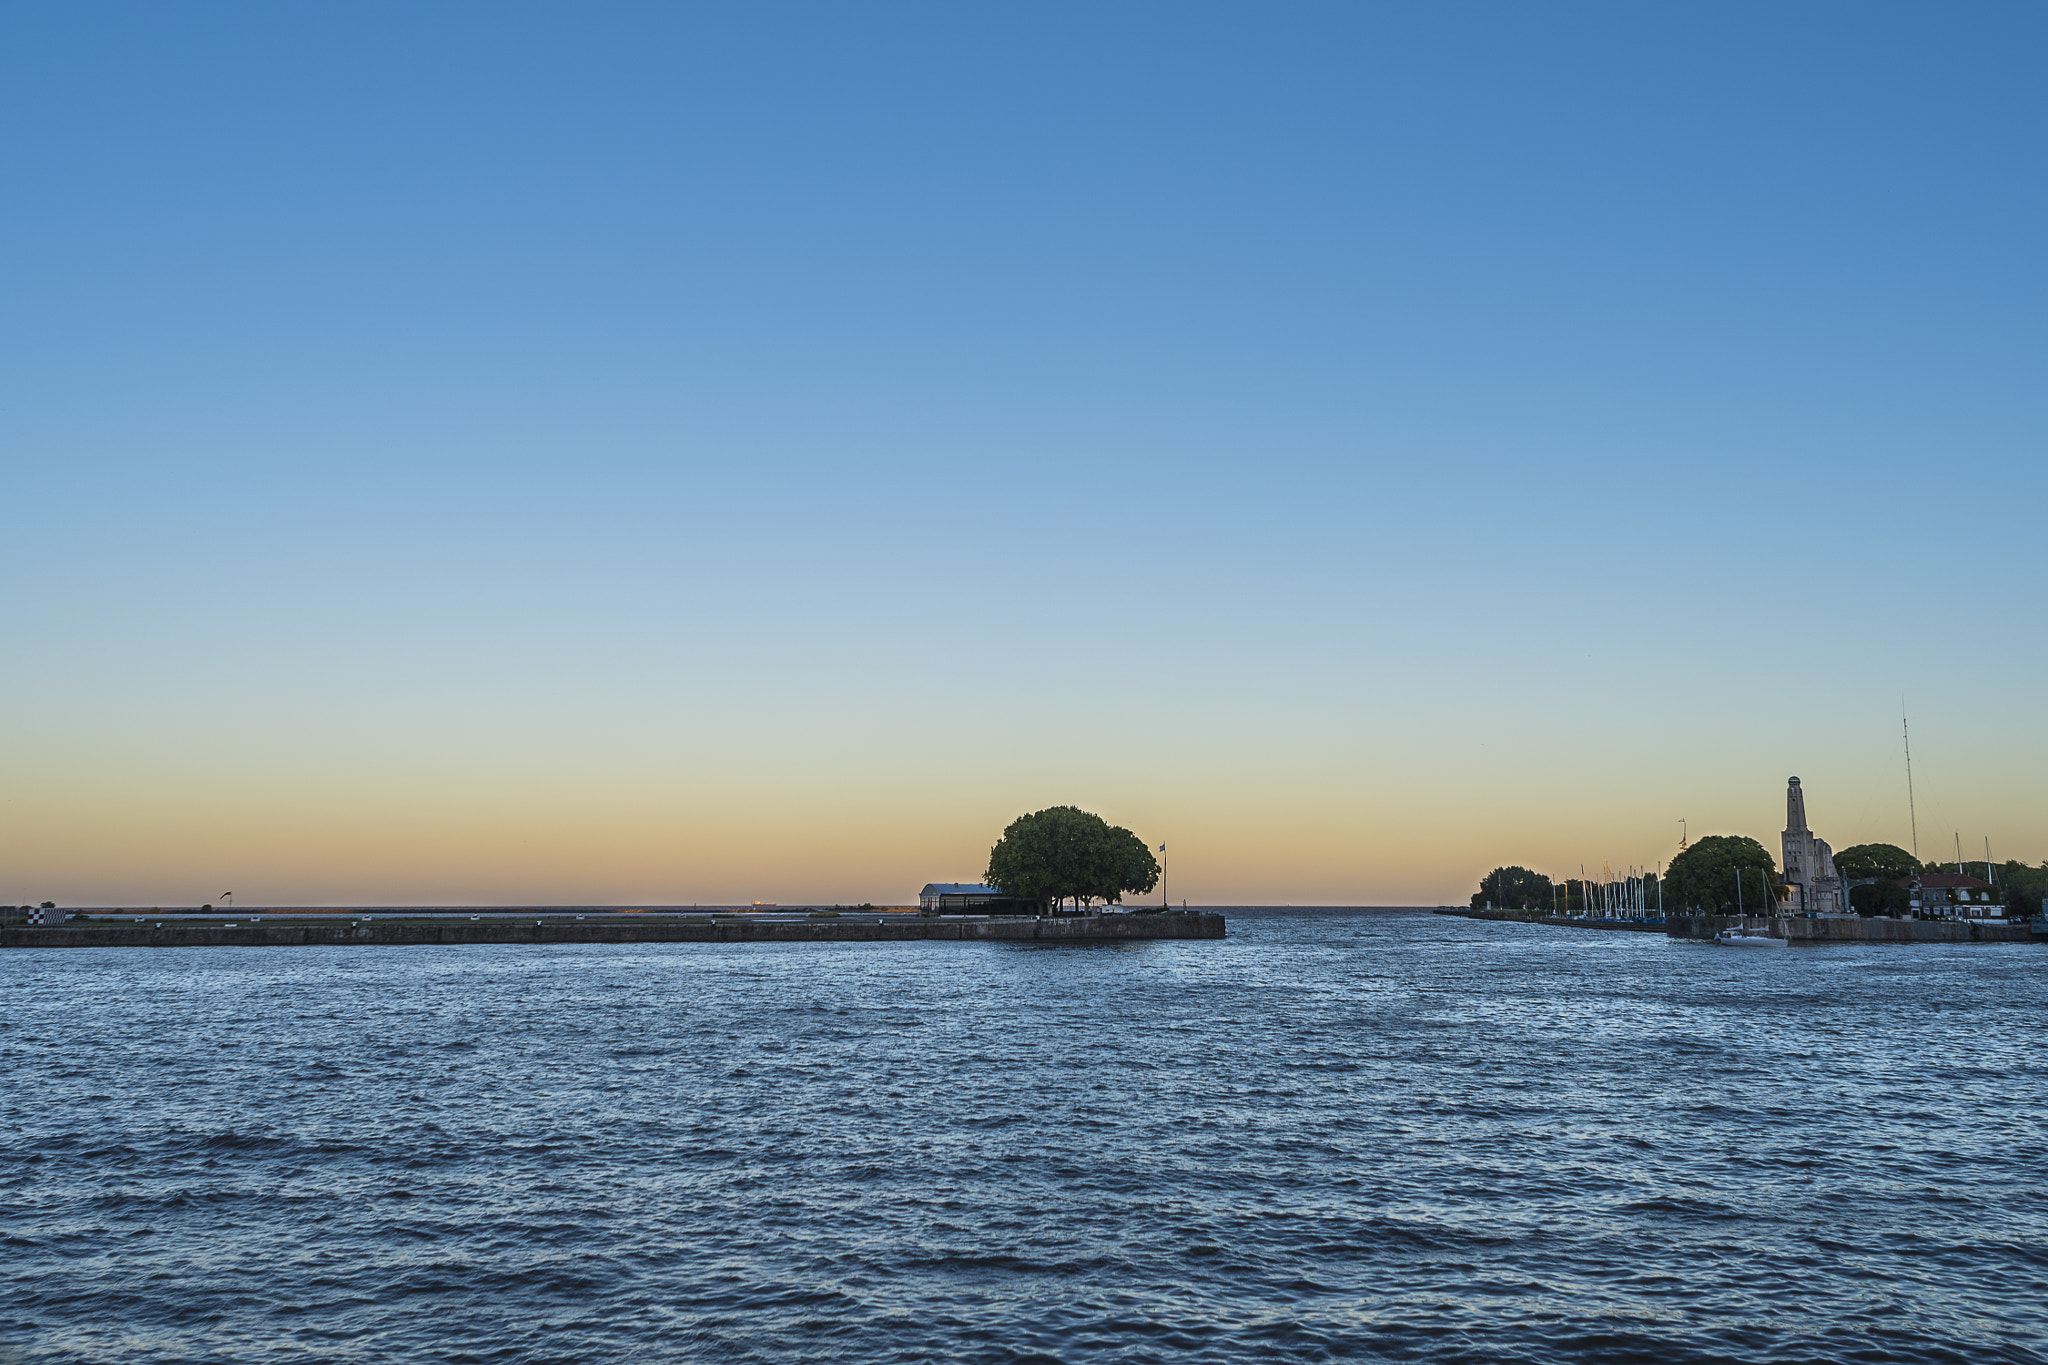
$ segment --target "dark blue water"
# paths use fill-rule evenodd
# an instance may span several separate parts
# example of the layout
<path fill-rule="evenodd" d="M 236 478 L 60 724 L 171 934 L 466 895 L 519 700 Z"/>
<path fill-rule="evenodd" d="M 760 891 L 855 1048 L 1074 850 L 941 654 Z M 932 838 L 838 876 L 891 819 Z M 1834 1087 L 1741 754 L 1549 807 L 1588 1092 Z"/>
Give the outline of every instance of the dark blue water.
<path fill-rule="evenodd" d="M 1060 948 L 971 944 L 12 951 L 3 955 L 0 1360 L 257 1362 L 781 1360 L 970 1361 L 2036 1361 L 2048 1320 L 2046 947 L 1848 947 L 1762 952 L 1419 915 L 1235 915 L 1228 942 Z"/>

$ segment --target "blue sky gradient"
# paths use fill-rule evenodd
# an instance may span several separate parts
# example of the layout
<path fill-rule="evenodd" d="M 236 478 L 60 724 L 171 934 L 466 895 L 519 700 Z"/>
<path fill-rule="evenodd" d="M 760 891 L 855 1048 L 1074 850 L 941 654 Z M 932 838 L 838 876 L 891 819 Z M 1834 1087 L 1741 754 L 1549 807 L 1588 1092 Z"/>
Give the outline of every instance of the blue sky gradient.
<path fill-rule="evenodd" d="M 1773 834 L 1787 773 L 1804 776 L 1816 825 L 1838 844 L 1908 838 L 1896 740 L 1901 694 L 1914 713 L 1922 841 L 2045 858 L 2043 439 L 2048 413 L 2039 7 L 1227 6 L 215 6 L 23 6 L 0 19 L 0 492 L 16 542 L 5 571 L 0 898 L 173 902 L 235 889 L 262 900 L 887 900 L 978 871 L 994 833 L 1019 811 L 1072 800 L 1176 846 L 1176 900 L 1385 902 L 1461 899 L 1485 867 L 1668 858 L 1678 829 Z"/>

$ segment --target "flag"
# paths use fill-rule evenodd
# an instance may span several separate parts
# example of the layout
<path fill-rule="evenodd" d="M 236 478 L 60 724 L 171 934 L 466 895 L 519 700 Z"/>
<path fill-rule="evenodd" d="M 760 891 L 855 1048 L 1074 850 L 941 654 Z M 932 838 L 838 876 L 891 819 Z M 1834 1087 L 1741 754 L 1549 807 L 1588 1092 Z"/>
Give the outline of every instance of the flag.
<path fill-rule="evenodd" d="M 1166 845 L 1162 843 L 1159 847 L 1158 851 L 1163 854 L 1166 850 Z"/>

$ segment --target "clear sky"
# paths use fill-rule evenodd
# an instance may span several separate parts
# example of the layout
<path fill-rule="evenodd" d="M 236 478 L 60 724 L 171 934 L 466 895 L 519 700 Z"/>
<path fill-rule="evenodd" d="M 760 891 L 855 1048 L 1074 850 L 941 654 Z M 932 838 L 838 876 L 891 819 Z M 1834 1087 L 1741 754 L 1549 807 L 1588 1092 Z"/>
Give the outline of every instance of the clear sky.
<path fill-rule="evenodd" d="M 1814 826 L 1836 844 L 1909 840 L 1898 712 L 1911 709 L 1921 849 L 2048 858 L 2047 87 L 2040 5 L 1199 5 L 10 5 L 0 17 L 0 641 L 0 899 L 93 904 L 574 901 L 907 900 L 924 881 L 976 878 L 1003 823 L 1029 809 L 1074 802 L 1167 845 L 1174 900 L 1377 903 L 1461 901 L 1488 866 L 1657 863 L 1689 829 L 1776 838 L 1786 776 L 1803 776 Z"/>

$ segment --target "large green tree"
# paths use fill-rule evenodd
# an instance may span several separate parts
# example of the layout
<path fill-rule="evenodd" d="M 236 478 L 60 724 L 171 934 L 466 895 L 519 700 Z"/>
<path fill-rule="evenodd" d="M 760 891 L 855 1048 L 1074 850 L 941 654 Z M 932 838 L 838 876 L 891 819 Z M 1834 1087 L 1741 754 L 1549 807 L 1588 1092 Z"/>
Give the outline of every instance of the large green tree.
<path fill-rule="evenodd" d="M 1996 869 L 1997 882 L 2010 913 L 2025 917 L 2033 917 L 2042 913 L 2044 893 L 2048 893 L 2048 861 L 2033 867 L 2018 861 L 2008 861 Z"/>
<path fill-rule="evenodd" d="M 1772 856 L 1758 841 L 1744 836 L 1705 836 L 1675 857 L 1664 876 L 1663 894 L 1668 912 L 1732 913 L 1738 903 L 1750 913 L 1772 913 L 1782 900 L 1783 888 Z"/>
<path fill-rule="evenodd" d="M 1849 886 L 1850 907 L 1867 916 L 1898 916 L 1908 913 L 1910 894 L 1900 882 L 1921 870 L 1918 861 L 1907 851 L 1894 845 L 1873 843 L 1856 845 L 1834 854 L 1835 871 L 1848 883 L 1864 881 L 1870 884 Z"/>
<path fill-rule="evenodd" d="M 1547 876 L 1519 866 L 1498 867 L 1483 878 L 1471 901 L 1472 909 L 1484 908 L 1488 903 L 1501 909 L 1530 909 L 1548 912 L 1553 908 L 1553 884 Z"/>
<path fill-rule="evenodd" d="M 1161 870 L 1146 844 L 1126 828 L 1111 826 L 1100 817 L 1071 806 L 1059 806 L 1024 815 L 1010 824 L 992 849 L 985 880 L 1008 896 L 1057 904 L 1068 900 L 1083 908 L 1093 901 L 1117 903 L 1125 892 L 1143 894 L 1157 886 Z"/>

